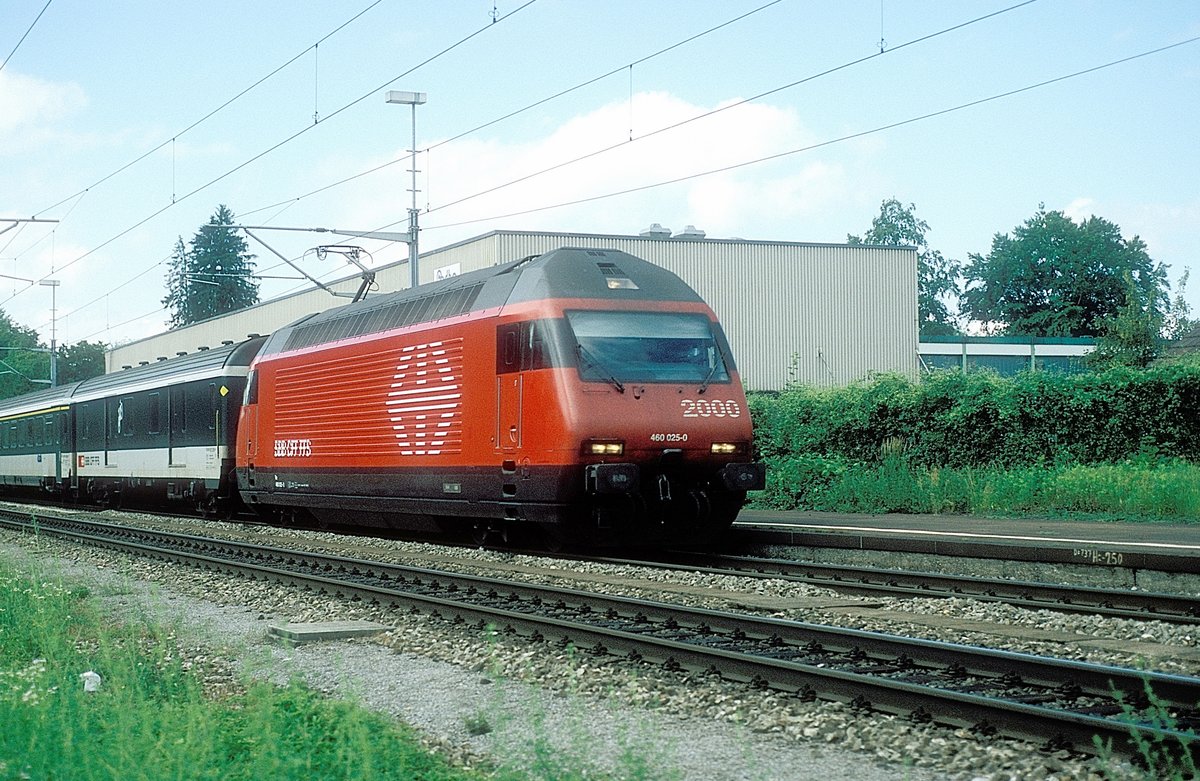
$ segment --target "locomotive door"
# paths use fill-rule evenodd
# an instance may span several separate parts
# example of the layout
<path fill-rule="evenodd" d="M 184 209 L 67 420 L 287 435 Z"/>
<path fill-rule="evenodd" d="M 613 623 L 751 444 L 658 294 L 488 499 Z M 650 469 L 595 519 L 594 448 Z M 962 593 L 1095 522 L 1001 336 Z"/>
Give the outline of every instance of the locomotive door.
<path fill-rule="evenodd" d="M 511 452 L 520 448 L 522 437 L 523 376 L 521 372 L 520 328 L 518 324 L 499 326 L 497 334 L 497 423 L 494 438 L 494 449 L 504 452 Z"/>

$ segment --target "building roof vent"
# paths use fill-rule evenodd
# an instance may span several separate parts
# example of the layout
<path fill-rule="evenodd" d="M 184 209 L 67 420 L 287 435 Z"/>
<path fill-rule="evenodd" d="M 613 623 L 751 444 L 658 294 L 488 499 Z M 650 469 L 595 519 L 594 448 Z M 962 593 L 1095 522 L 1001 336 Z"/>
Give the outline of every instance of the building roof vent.
<path fill-rule="evenodd" d="M 706 234 L 705 231 L 698 229 L 693 225 L 688 225 L 681 231 L 673 236 L 676 239 L 691 239 L 696 240 L 705 238 Z"/>
<path fill-rule="evenodd" d="M 639 236 L 646 238 L 662 239 L 671 237 L 671 230 L 663 226 L 659 223 L 655 222 L 640 232 Z"/>

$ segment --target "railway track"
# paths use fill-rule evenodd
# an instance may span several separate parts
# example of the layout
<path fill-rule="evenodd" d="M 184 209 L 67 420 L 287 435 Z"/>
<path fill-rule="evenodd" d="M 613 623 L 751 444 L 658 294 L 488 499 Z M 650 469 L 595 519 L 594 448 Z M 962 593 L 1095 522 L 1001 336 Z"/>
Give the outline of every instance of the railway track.
<path fill-rule="evenodd" d="M 1003 603 L 1029 609 L 1040 609 L 1140 620 L 1158 620 L 1185 625 L 1200 625 L 1200 598 L 1172 594 L 941 574 L 855 566 L 818 564 L 781 559 L 709 554 L 671 553 L 647 561 L 609 558 L 586 557 L 586 561 L 597 561 L 625 565 L 676 569 L 681 568 L 718 575 L 732 575 L 789 580 L 859 594 L 928 598 L 968 598 L 981 601 Z"/>
<path fill-rule="evenodd" d="M 1200 679 L 1081 663 L 804 623 L 668 605 L 649 601 L 375 562 L 128 527 L 75 518 L 41 517 L 35 522 L 23 513 L 1 512 L 0 524 L 163 560 L 300 586 L 349 598 L 433 614 L 483 631 L 489 627 L 534 641 L 569 645 L 586 652 L 716 675 L 727 679 L 791 693 L 801 698 L 834 700 L 925 721 L 1007 735 L 1055 748 L 1093 752 L 1096 738 L 1119 753 L 1134 754 L 1137 739 L 1190 745 L 1200 721 Z"/>

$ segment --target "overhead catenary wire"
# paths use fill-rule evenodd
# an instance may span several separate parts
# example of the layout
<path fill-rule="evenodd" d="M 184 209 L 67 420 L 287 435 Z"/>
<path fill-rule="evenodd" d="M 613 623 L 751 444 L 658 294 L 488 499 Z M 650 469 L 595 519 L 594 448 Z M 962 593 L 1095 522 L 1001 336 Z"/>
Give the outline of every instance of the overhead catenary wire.
<path fill-rule="evenodd" d="M 741 21 L 784 1 L 771 0 L 764 4 L 632 61 L 547 96 L 435 143 L 421 151 L 428 154 L 438 148 L 498 124 L 633 68 Z M 245 217 L 288 203 L 294 203 L 411 159 L 409 154 L 349 176 L 287 200 L 241 212 L 238 217 Z"/>
<path fill-rule="evenodd" d="M 1023 0 L 1014 4 L 915 38 L 882 52 L 875 52 L 770 89 L 755 95 L 643 134 L 632 139 L 607 146 L 437 206 L 425 209 L 427 214 L 436 212 L 535 178 L 571 165 L 673 130 L 737 107 L 778 93 L 931 40 L 1033 4 L 1038 0 Z M 633 62 L 637 64 L 676 48 L 705 34 L 723 27 L 771 5 L 767 4 L 715 27 L 703 33 L 695 35 Z M 623 71 L 628 66 L 622 66 L 530 105 L 528 109 L 591 83 Z M 426 230 L 483 222 L 495 217 L 485 217 L 422 229 Z M 318 192 L 394 164 L 397 160 L 313 192 Z M 429 147 L 428 151 L 468 134 L 471 130 Z M 398 220 L 373 229 L 367 233 L 393 227 L 405 220 Z M 551 206 L 502 216 L 516 216 L 557 207 Z M 475 128 L 480 129 L 520 112 L 514 112 Z M 612 197 L 622 193 L 614 193 L 600 198 Z"/>
<path fill-rule="evenodd" d="M 1068 74 L 1056 77 L 950 107 L 882 125 L 802 147 L 724 166 L 632 188 L 514 212 L 428 227 L 423 230 L 433 230 L 501 219 L 586 203 L 652 189 L 772 161 L 934 118 L 1006 98 L 1079 77 L 1200 41 L 1200 35 L 1189 39 L 1132 55 Z M 375 229 L 379 230 L 396 225 L 398 221 Z"/>
<path fill-rule="evenodd" d="M 436 212 L 535 178 L 540 176 L 656 136 L 781 92 L 948 34 L 1033 4 L 1038 0 L 1023 0 L 1014 4 L 915 38 L 895 47 L 858 58 L 770 89 L 752 96 L 637 136 L 632 136 L 627 140 L 618 142 L 442 204 L 426 208 L 425 214 Z M 677 42 L 624 66 L 618 67 L 510 113 L 430 146 L 425 151 L 429 151 L 581 88 L 619 73 L 736 22 L 776 4 L 772 2 Z M 298 200 L 319 193 L 411 158 L 408 155 L 330 184 L 294 199 Z M 285 201 L 240 214 L 246 216 L 281 204 Z M 490 218 L 480 218 L 450 225 L 470 224 L 485 221 Z M 393 227 L 403 221 L 395 221 L 374 230 Z"/>
<path fill-rule="evenodd" d="M 430 213 L 466 202 L 574 164 L 710 117 L 781 92 L 813 81 L 921 43 L 925 42 L 1032 4 L 1038 0 L 1024 0 L 1013 5 L 916 38 L 884 51 L 870 54 L 740 100 L 634 137 L 631 132 L 629 140 L 620 142 L 601 148 L 509 181 L 477 192 L 429 209 Z"/>
<path fill-rule="evenodd" d="M 1055 77 L 949 107 L 911 117 L 802 147 L 650 184 L 529 209 L 428 227 L 424 230 L 434 230 L 508 218 L 601 200 L 653 189 L 772 161 L 946 115 L 1056 84 L 1187 45 L 1200 42 L 1200 36 L 1132 55 L 1060 76 Z M 377 227 L 372 232 L 392 227 L 404 221 L 403 219 Z"/>
<path fill-rule="evenodd" d="M 0 65 L 0 72 L 2 72 L 12 58 L 16 53 L 50 6 L 53 0 L 47 0 L 44 6 L 24 33 L 15 45 L 13 49 Z"/>
<path fill-rule="evenodd" d="M 78 263 L 157 217 L 168 210 L 280 148 L 313 129 L 316 125 L 307 125 L 301 129 L 205 183 L 178 197 L 175 201 L 155 211 L 58 268 L 60 273 Z M 345 104 L 328 115 L 320 124 L 324 124 L 333 118 L 429 63 L 434 61 L 493 27 L 492 22 L 460 39 L 378 86 Z M 538 1 L 527 0 L 522 5 L 501 17 L 497 22 L 502 22 Z M 0 302 L 0 307 L 12 300 L 18 293 Z"/>

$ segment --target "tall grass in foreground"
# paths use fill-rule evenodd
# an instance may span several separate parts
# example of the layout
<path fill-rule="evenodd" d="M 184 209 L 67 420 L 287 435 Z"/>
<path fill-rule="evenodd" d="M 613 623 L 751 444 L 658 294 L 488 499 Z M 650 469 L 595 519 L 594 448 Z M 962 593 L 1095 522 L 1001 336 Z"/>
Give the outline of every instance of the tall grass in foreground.
<path fill-rule="evenodd" d="M 767 489 L 753 497 L 754 506 L 762 508 L 881 513 L 890 512 L 1000 514 L 1083 516 L 1140 520 L 1200 521 L 1200 466 L 1181 460 L 1132 459 L 1116 464 L 1034 466 L 1019 468 L 982 467 L 924 468 L 911 466 L 902 455 L 893 454 L 874 464 L 851 462 L 843 458 L 816 456 L 778 457 L 769 461 Z"/>
<path fill-rule="evenodd" d="M 0 768 L 0 778 L 96 780 L 165 779 L 418 779 L 426 781 L 456 781 L 480 777 L 454 768 L 423 750 L 413 735 L 389 720 L 344 701 L 326 699 L 297 685 L 281 689 L 265 683 L 251 683 L 244 692 L 218 701 L 206 698 L 199 680 L 184 669 L 173 645 L 147 627 L 118 627 L 107 623 L 89 603 L 87 591 L 22 577 L 0 564 Z M 79 675 L 91 669 L 104 677 L 99 691 L 86 693 Z"/>

